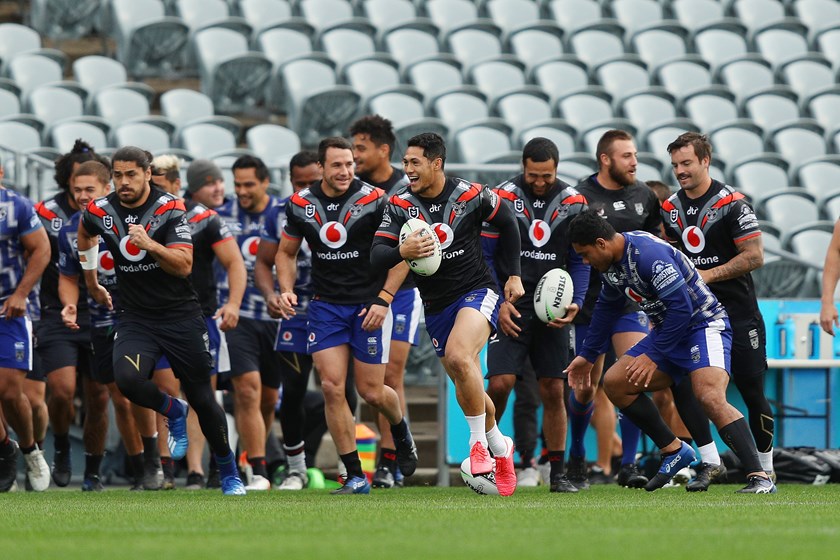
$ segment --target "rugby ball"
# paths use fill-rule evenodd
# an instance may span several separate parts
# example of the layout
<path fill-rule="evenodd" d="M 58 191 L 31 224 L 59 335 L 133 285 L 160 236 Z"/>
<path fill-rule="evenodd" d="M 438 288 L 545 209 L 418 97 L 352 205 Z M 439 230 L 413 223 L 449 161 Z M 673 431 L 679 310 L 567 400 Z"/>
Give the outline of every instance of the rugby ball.
<path fill-rule="evenodd" d="M 442 259 L 442 251 L 440 242 L 434 231 L 425 221 L 415 218 L 410 218 L 402 227 L 400 233 L 400 245 L 404 242 L 410 234 L 419 229 L 423 231 L 423 235 L 430 235 L 434 241 L 434 253 L 430 256 L 417 259 L 405 259 L 411 270 L 415 273 L 422 276 L 432 276 L 438 269 Z"/>
<path fill-rule="evenodd" d="M 478 475 L 472 475 L 471 472 L 470 458 L 468 456 L 461 464 L 460 470 L 462 478 L 465 484 L 478 494 L 483 495 L 500 495 L 495 480 L 495 465 L 490 473 Z"/>
<path fill-rule="evenodd" d="M 558 318 L 563 318 L 566 314 L 566 309 L 571 303 L 573 295 L 573 283 L 569 273 L 560 268 L 548 270 L 538 283 L 534 295 L 534 309 L 539 319 L 546 323 Z"/>

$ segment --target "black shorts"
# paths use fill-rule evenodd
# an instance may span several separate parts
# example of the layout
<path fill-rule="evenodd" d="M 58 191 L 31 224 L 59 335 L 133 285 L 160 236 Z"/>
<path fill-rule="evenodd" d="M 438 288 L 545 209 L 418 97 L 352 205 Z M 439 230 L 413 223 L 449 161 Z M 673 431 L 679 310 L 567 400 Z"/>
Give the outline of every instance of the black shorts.
<path fill-rule="evenodd" d="M 513 373 L 522 378 L 524 361 L 529 357 L 537 378 L 557 378 L 564 379 L 568 376 L 563 372 L 569 362 L 569 327 L 560 329 L 549 327 L 539 319 L 531 308 L 518 309 L 522 316 L 515 321 L 522 329 L 517 338 L 508 337 L 500 329 L 490 340 L 487 356 L 488 378 L 496 375 Z"/>
<path fill-rule="evenodd" d="M 256 371 L 260 373 L 262 385 L 276 389 L 280 387 L 282 379 L 282 366 L 279 353 L 275 351 L 275 342 L 278 326 L 276 321 L 264 321 L 247 318 L 240 318 L 237 327 L 225 333 L 230 359 L 230 373 L 222 376 L 228 378 L 237 377 L 249 372 Z"/>
<path fill-rule="evenodd" d="M 88 325 L 88 319 L 84 318 L 79 330 L 73 331 L 67 328 L 58 317 L 43 318 L 35 324 L 34 329 L 35 346 L 34 367 L 27 375 L 28 380 L 45 381 L 48 374 L 61 368 L 73 366 L 83 375 L 93 378 L 93 358 L 91 346 L 91 331 Z"/>
<path fill-rule="evenodd" d="M 767 370 L 766 347 L 766 331 L 763 319 L 760 315 L 746 322 L 731 323 L 732 330 L 731 373 L 732 377 L 753 377 L 761 375 Z"/>
<path fill-rule="evenodd" d="M 91 342 L 93 347 L 95 379 L 101 383 L 106 384 L 114 382 L 113 365 L 113 352 L 115 327 L 108 327 L 92 328 Z"/>
<path fill-rule="evenodd" d="M 128 359 L 135 363 L 139 363 L 138 355 L 144 357 L 143 363 L 147 363 L 151 366 L 146 374 L 150 378 L 155 365 L 161 356 L 166 356 L 177 378 L 183 382 L 202 383 L 209 382 L 213 366 L 213 360 L 209 347 L 209 337 L 203 316 L 199 315 L 188 319 L 156 322 L 144 319 L 122 316 L 114 337 L 113 356 L 114 368 L 119 359 Z"/>

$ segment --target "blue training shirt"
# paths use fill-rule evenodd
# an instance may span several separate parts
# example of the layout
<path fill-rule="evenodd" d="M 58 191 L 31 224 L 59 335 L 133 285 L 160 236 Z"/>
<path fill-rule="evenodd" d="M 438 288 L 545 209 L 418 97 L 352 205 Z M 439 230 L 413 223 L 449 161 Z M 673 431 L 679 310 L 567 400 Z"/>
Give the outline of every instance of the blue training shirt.
<path fill-rule="evenodd" d="M 0 302 L 4 301 L 14 293 L 25 271 L 24 250 L 20 238 L 43 227 L 30 201 L 26 198 L 13 191 L 0 187 Z"/>
<path fill-rule="evenodd" d="M 298 298 L 297 317 L 305 316 L 309 302 L 313 295 L 311 280 L 311 251 L 307 241 L 303 239 L 296 259 L 297 267 L 297 274 L 294 287 L 294 291 Z M 266 216 L 261 233 L 261 238 L 265 240 L 279 245 L 286 220 L 286 206 L 290 197 L 281 200 L 278 205 L 270 208 Z"/>
<path fill-rule="evenodd" d="M 634 231 L 621 234 L 625 240 L 624 252 L 621 261 L 614 263 L 607 272 L 601 274 L 602 286 L 583 348 L 579 354 L 590 362 L 594 362 L 609 338 L 613 324 L 622 315 L 627 298 L 635 301 L 648 316 L 653 327 L 657 332 L 657 348 L 665 355 L 672 352 L 684 335 L 692 329 L 715 320 L 727 318 L 726 312 L 709 288 L 701 279 L 694 265 L 682 252 L 647 232 Z"/>

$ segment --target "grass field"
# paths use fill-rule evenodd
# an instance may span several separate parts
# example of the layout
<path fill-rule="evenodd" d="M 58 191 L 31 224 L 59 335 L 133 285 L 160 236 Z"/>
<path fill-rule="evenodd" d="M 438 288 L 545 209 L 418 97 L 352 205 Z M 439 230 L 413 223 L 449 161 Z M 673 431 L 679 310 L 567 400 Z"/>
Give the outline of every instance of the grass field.
<path fill-rule="evenodd" d="M 713 486 L 708 493 L 690 494 L 681 489 L 665 489 L 652 494 L 603 485 L 575 495 L 549 494 L 546 488 L 522 489 L 508 499 L 476 495 L 466 488 L 412 488 L 376 492 L 369 496 L 330 496 L 324 491 L 254 494 L 232 499 L 214 491 L 136 492 L 113 490 L 94 495 L 73 491 L 0 494 L 0 556 L 3 560 L 52 558 L 73 559 L 227 558 L 318 559 L 393 558 L 397 560 L 451 558 L 475 560 L 541 558 L 545 559 L 660 558 L 815 559 L 840 557 L 840 485 L 820 486 L 784 485 L 776 496 L 733 495 L 736 486 Z"/>

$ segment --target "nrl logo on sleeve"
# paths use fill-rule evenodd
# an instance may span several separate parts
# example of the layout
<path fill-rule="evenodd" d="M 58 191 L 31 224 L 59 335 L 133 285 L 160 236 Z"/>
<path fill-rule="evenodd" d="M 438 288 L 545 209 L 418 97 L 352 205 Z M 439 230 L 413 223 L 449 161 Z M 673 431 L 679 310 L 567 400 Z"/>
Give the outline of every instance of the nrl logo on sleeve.
<path fill-rule="evenodd" d="M 417 219 L 419 216 L 419 209 L 415 206 L 410 206 L 408 209 L 408 213 L 409 217 L 413 219 Z"/>
<path fill-rule="evenodd" d="M 677 209 L 673 208 L 674 209 L 671 209 L 669 214 L 671 222 L 676 223 L 678 220 L 679 213 Z"/>
<path fill-rule="evenodd" d="M 305 216 L 308 218 L 312 218 L 315 216 L 316 208 L 315 210 L 315 205 L 311 204 L 308 204 L 305 208 Z"/>
<path fill-rule="evenodd" d="M 55 231 L 59 231 L 61 228 L 63 224 L 63 220 L 61 218 L 57 217 L 51 220 L 51 228 Z"/>
<path fill-rule="evenodd" d="M 113 220 L 112 216 L 108 215 L 106 215 L 102 217 L 103 225 L 106 229 L 111 229 L 113 225 Z"/>
<path fill-rule="evenodd" d="M 521 213 L 524 212 L 524 202 L 520 199 L 516 199 L 514 202 L 514 208 L 517 213 Z"/>

